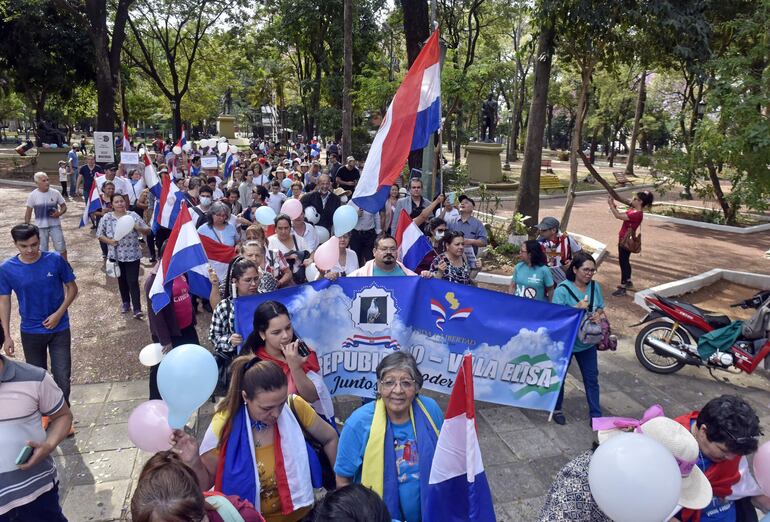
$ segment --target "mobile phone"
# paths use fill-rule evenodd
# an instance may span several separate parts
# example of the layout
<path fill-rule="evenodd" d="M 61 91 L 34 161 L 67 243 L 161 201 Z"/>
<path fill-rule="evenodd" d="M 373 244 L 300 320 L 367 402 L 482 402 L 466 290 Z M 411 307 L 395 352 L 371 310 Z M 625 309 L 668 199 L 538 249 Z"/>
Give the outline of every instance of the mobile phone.
<path fill-rule="evenodd" d="M 17 457 L 15 461 L 15 465 L 22 465 L 26 463 L 30 458 L 33 452 L 33 447 L 29 446 L 30 445 L 25 445 L 20 452 Z"/>
<path fill-rule="evenodd" d="M 310 350 L 304 341 L 300 339 L 296 339 L 298 340 L 298 352 L 300 356 L 305 357 L 309 356 L 310 354 Z"/>

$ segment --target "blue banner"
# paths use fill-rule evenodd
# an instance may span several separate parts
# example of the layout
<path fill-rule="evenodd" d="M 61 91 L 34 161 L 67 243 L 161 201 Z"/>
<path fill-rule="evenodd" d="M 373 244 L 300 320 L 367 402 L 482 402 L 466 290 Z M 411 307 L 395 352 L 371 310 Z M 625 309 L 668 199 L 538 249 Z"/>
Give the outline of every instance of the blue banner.
<path fill-rule="evenodd" d="M 236 329 L 245 339 L 251 332 L 254 312 L 258 305 L 267 300 L 281 301 L 289 310 L 295 333 L 317 352 L 323 377 L 332 395 L 352 395 L 373 398 L 376 384 L 375 368 L 383 357 L 395 350 L 408 350 L 414 355 L 424 376 L 424 388 L 449 394 L 464 354 L 468 349 L 473 355 L 475 399 L 530 409 L 552 411 L 566 371 L 583 312 L 577 309 L 518 297 L 498 292 L 421 277 L 347 278 L 332 281 L 324 280 L 260 295 L 239 298 L 235 301 Z"/>

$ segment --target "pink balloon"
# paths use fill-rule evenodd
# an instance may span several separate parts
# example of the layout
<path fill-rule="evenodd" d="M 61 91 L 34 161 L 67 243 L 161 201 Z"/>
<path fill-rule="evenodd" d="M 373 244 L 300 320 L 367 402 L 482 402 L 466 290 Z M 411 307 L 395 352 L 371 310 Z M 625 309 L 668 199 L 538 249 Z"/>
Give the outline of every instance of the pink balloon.
<path fill-rule="evenodd" d="M 297 199 L 287 199 L 283 204 L 281 208 L 281 213 L 288 215 L 292 220 L 299 218 L 303 214 L 303 210 L 302 203 Z"/>
<path fill-rule="evenodd" d="M 332 236 L 325 242 L 316 249 L 313 259 L 317 267 L 322 270 L 329 270 L 335 266 L 339 260 L 339 238 L 336 236 Z"/>
<path fill-rule="evenodd" d="M 754 457 L 753 463 L 754 475 L 758 483 L 764 494 L 770 496 L 770 440 L 760 446 Z"/>
<path fill-rule="evenodd" d="M 164 400 L 151 400 L 141 404 L 133 410 L 128 420 L 128 432 L 130 440 L 139 448 L 145 451 L 153 453 L 171 449 L 170 438 L 173 430 L 169 427 L 168 416 L 168 408 Z"/>

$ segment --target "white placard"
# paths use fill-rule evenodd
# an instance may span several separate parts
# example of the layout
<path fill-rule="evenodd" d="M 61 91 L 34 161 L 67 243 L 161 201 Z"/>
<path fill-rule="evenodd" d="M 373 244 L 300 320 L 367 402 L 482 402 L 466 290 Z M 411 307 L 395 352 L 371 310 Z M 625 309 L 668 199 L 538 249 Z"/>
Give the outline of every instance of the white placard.
<path fill-rule="evenodd" d="M 127 152 L 125 151 L 120 153 L 121 161 L 124 165 L 139 165 L 139 156 L 138 152 Z"/>
<path fill-rule="evenodd" d="M 94 138 L 95 158 L 96 162 L 108 162 L 110 163 L 115 161 L 113 138 L 113 132 L 108 132 L 94 131 Z"/>
<path fill-rule="evenodd" d="M 205 156 L 201 157 L 201 169 L 218 169 L 218 160 L 217 156 L 210 155 L 212 156 Z"/>

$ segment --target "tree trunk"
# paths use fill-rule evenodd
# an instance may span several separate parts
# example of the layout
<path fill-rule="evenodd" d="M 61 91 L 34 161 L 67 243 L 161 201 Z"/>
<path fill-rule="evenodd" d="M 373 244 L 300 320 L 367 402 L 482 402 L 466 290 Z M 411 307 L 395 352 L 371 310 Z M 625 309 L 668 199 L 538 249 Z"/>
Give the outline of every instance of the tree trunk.
<path fill-rule="evenodd" d="M 530 227 L 538 223 L 540 183 L 541 159 L 547 110 L 548 93 L 550 80 L 555 32 L 553 17 L 543 23 L 540 29 L 535 59 L 533 93 L 528 118 L 526 142 L 520 178 L 520 187 L 514 211 L 530 217 L 527 222 Z"/>
<path fill-rule="evenodd" d="M 181 109 L 180 98 L 182 97 L 177 97 L 175 105 L 171 99 L 172 107 L 172 126 L 173 142 L 176 143 L 180 139 L 181 133 Z"/>
<path fill-rule="evenodd" d="M 589 156 L 589 160 L 591 164 L 595 164 L 595 156 L 598 144 L 598 138 L 596 132 L 593 133 L 590 146 Z"/>
<path fill-rule="evenodd" d="M 120 94 L 121 106 L 122 121 L 128 124 L 129 120 L 129 111 L 127 106 L 126 97 L 126 86 L 121 74 L 119 74 L 119 90 Z"/>
<path fill-rule="evenodd" d="M 725 217 L 725 224 L 735 227 L 737 218 L 737 208 L 731 206 L 726 198 L 722 189 L 717 169 L 713 162 L 709 160 L 706 164 L 710 180 L 714 190 L 714 194 L 722 210 Z"/>
<path fill-rule="evenodd" d="M 547 110 L 547 122 L 546 139 L 547 147 L 552 150 L 554 149 L 553 141 L 552 124 L 553 115 L 554 107 L 552 104 L 549 104 Z"/>
<path fill-rule="evenodd" d="M 570 162 L 570 182 L 566 200 L 560 223 L 562 230 L 567 230 L 573 204 L 575 198 L 578 180 L 577 174 L 578 166 L 578 154 L 583 151 L 581 146 L 582 136 L 582 130 L 588 107 L 588 94 L 590 87 L 592 74 L 594 65 L 592 63 L 582 68 L 581 77 L 581 86 L 578 101 L 577 111 L 574 126 L 571 135 L 569 164 Z"/>
<path fill-rule="evenodd" d="M 406 43 L 408 63 L 409 68 L 416 59 L 424 42 L 429 38 L 430 32 L 429 24 L 430 22 L 428 2 L 424 0 L 400 0 L 403 14 L 403 24 Z M 422 168 L 423 154 L 422 150 L 418 150 L 410 152 L 408 163 L 410 168 Z"/>
<path fill-rule="evenodd" d="M 455 127 L 456 137 L 454 141 L 454 163 L 459 164 L 461 160 L 461 148 L 463 128 L 463 115 L 462 104 L 460 104 L 457 109 L 455 113 Z"/>
<path fill-rule="evenodd" d="M 353 28 L 352 0 L 343 0 L 343 45 L 344 65 L 343 84 L 342 107 L 342 133 L 341 146 L 343 154 L 339 161 L 344 163 L 344 159 L 349 155 L 352 150 L 352 101 L 351 97 L 352 83 L 352 66 L 353 42 L 352 38 Z"/>

